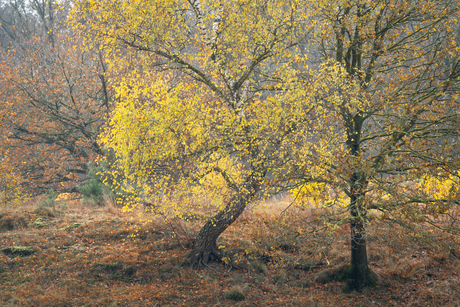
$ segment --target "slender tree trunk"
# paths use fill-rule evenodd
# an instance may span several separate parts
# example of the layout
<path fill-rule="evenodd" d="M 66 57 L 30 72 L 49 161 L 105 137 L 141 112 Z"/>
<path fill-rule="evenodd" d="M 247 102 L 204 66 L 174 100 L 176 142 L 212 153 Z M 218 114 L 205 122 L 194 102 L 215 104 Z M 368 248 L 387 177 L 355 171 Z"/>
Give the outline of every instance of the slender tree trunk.
<path fill-rule="evenodd" d="M 359 290 L 374 283 L 368 266 L 365 225 L 367 217 L 367 208 L 365 202 L 365 196 L 368 183 L 367 175 L 357 166 L 351 176 L 349 181 L 350 193 L 350 203 L 349 208 L 351 216 L 350 228 L 351 230 L 351 262 L 346 274 L 348 279 L 347 290 Z M 352 156 L 358 161 L 361 157 L 360 141 L 361 137 L 362 125 L 364 121 L 364 117 L 358 113 L 353 116 L 348 111 L 344 111 L 344 118 L 346 123 L 348 136 L 346 142 Z M 354 61 L 355 64 L 359 62 Z"/>
<path fill-rule="evenodd" d="M 368 265 L 365 224 L 367 213 L 364 200 L 365 194 L 365 189 L 367 186 L 367 182 L 363 174 L 355 173 L 352 177 L 351 184 L 350 207 L 350 213 L 352 217 L 352 220 L 350 224 L 351 232 L 351 262 L 348 271 L 348 290 L 360 290 L 364 287 L 372 285 L 375 281 L 372 279 Z"/>
<path fill-rule="evenodd" d="M 212 260 L 220 260 L 221 256 L 216 245 L 216 240 L 243 212 L 246 206 L 260 189 L 260 181 L 252 177 L 244 183 L 236 194 L 228 203 L 225 208 L 208 221 L 202 228 L 194 241 L 193 248 L 189 256 L 189 261 L 191 265 L 206 263 Z"/>

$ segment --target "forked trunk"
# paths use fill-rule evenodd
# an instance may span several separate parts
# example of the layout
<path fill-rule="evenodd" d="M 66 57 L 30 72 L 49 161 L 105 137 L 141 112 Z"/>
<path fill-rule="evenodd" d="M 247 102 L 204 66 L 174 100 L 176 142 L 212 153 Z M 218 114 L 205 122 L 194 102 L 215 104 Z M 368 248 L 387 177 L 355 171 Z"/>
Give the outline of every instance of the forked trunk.
<path fill-rule="evenodd" d="M 240 190 L 228 203 L 225 208 L 208 221 L 202 228 L 194 241 L 193 248 L 189 256 L 189 261 L 191 265 L 198 265 L 209 262 L 211 260 L 220 260 L 221 256 L 216 245 L 216 240 L 243 212 L 250 200 L 253 198 L 260 188 L 260 182 L 254 179 L 251 179 L 244 184 L 240 189 Z"/>

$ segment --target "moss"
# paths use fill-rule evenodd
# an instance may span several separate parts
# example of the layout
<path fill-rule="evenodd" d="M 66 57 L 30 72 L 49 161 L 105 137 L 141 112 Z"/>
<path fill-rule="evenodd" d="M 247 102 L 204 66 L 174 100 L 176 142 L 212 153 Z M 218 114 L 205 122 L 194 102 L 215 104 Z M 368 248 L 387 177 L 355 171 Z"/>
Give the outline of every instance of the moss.
<path fill-rule="evenodd" d="M 372 287 L 376 287 L 377 286 L 377 282 L 375 278 L 373 278 L 372 274 L 370 274 L 368 286 Z"/>
<path fill-rule="evenodd" d="M 37 218 L 32 224 L 37 228 L 39 228 L 44 227 L 49 225 L 49 224 L 44 222 L 41 218 Z"/>
<path fill-rule="evenodd" d="M 136 273 L 137 269 L 131 266 L 127 267 L 126 266 L 123 270 L 124 274 L 128 276 L 129 277 L 133 276 Z"/>
<path fill-rule="evenodd" d="M 377 281 L 379 277 L 375 272 L 369 269 L 367 271 L 365 279 L 362 283 L 359 283 L 359 284 L 354 281 L 352 271 L 353 273 L 353 266 L 350 265 L 347 270 L 349 278 L 347 281 L 347 284 L 343 290 L 345 293 L 350 292 L 354 290 L 361 291 L 365 289 L 366 288 L 371 288 L 376 286 L 377 285 Z"/>
<path fill-rule="evenodd" d="M 135 267 L 130 266 L 124 267 L 124 265 L 120 263 L 112 262 L 114 263 L 100 263 L 96 265 L 96 274 L 97 278 L 104 276 L 111 280 L 115 280 L 123 282 L 128 282 L 132 281 L 137 270 Z"/>
<path fill-rule="evenodd" d="M 79 227 L 85 225 L 82 223 L 74 223 L 70 225 L 63 228 L 61 229 L 64 230 L 68 230 Z"/>
<path fill-rule="evenodd" d="M 357 290 L 355 284 L 352 284 L 352 277 L 353 267 L 350 265 L 343 265 L 333 269 L 327 269 L 320 272 L 315 275 L 314 279 L 316 282 L 325 284 L 331 282 L 337 281 L 342 282 L 348 282 L 344 289 L 344 292 L 349 292 L 353 290 Z M 368 287 L 374 287 L 378 284 L 379 276 L 373 271 L 369 269 L 368 275 L 364 283 L 360 285 L 358 290 Z"/>
<path fill-rule="evenodd" d="M 241 301 L 245 299 L 244 293 L 243 295 L 241 292 L 235 292 L 237 293 L 232 293 L 227 295 L 227 298 L 231 300 L 237 301 Z"/>
<path fill-rule="evenodd" d="M 101 263 L 97 265 L 105 271 L 112 272 L 116 271 L 123 268 L 123 265 L 118 263 L 107 264 Z"/>
<path fill-rule="evenodd" d="M 28 246 L 24 247 L 20 246 L 15 246 L 11 247 L 7 247 L 0 250 L 6 254 L 16 255 L 23 256 L 27 256 L 33 254 L 35 251 L 32 247 Z"/>

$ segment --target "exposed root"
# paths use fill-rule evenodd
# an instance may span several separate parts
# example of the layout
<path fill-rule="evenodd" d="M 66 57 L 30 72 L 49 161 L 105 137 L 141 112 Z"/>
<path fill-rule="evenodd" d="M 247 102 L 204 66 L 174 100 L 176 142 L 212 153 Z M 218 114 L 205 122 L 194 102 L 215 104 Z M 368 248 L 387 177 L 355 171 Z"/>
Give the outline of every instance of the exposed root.
<path fill-rule="evenodd" d="M 315 281 L 324 284 L 337 281 L 342 282 L 346 282 L 347 284 L 343 291 L 348 292 L 354 290 L 361 290 L 367 287 L 375 287 L 376 285 L 381 283 L 381 279 L 377 273 L 369 268 L 369 273 L 365 281 L 359 281 L 359 285 L 353 279 L 350 265 L 342 265 L 334 269 L 327 269 L 317 273 L 314 278 Z"/>
<path fill-rule="evenodd" d="M 187 258 L 187 260 L 183 263 L 185 266 L 198 267 L 204 266 L 209 267 L 208 264 L 210 262 L 222 262 L 222 256 L 220 252 L 217 248 L 218 247 L 213 247 L 215 248 L 204 250 L 206 251 L 199 251 L 195 248 L 191 251 Z"/>

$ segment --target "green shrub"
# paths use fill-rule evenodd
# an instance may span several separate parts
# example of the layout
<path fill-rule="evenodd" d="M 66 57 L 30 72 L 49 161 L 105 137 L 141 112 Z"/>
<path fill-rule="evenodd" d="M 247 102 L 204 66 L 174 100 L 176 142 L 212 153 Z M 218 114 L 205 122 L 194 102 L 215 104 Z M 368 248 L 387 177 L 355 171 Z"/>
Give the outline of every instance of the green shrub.
<path fill-rule="evenodd" d="M 41 228 L 49 225 L 47 224 L 49 223 L 47 223 L 40 218 L 37 218 L 32 224 L 37 228 Z"/>
<path fill-rule="evenodd" d="M 103 164 L 101 164 L 96 168 L 93 163 L 89 161 L 88 166 L 88 178 L 83 185 L 79 186 L 79 190 L 83 199 L 84 203 L 91 205 L 98 206 L 104 206 L 106 198 L 113 198 L 113 193 L 110 188 L 110 187 L 105 185 L 102 181 L 102 175 L 105 171 L 105 168 Z"/>
<path fill-rule="evenodd" d="M 115 204 L 122 206 L 127 202 L 137 197 L 140 193 L 140 189 L 136 187 L 131 187 L 127 188 L 127 186 L 119 183 L 123 177 L 123 172 L 117 172 L 121 178 L 115 178 L 110 170 L 117 167 L 113 163 L 111 164 L 105 161 L 99 161 L 96 167 L 91 161 L 88 165 L 88 179 L 79 188 L 79 190 L 83 199 L 84 203 L 91 205 L 101 206 L 105 205 L 107 201 L 111 201 Z M 106 157 L 109 161 L 113 160 L 108 154 Z"/>
<path fill-rule="evenodd" d="M 46 197 L 39 205 L 39 207 L 53 207 L 60 204 L 59 202 L 55 200 L 57 196 L 57 193 L 52 189 L 51 189 L 47 192 L 49 193 L 45 193 L 45 197 Z"/>

